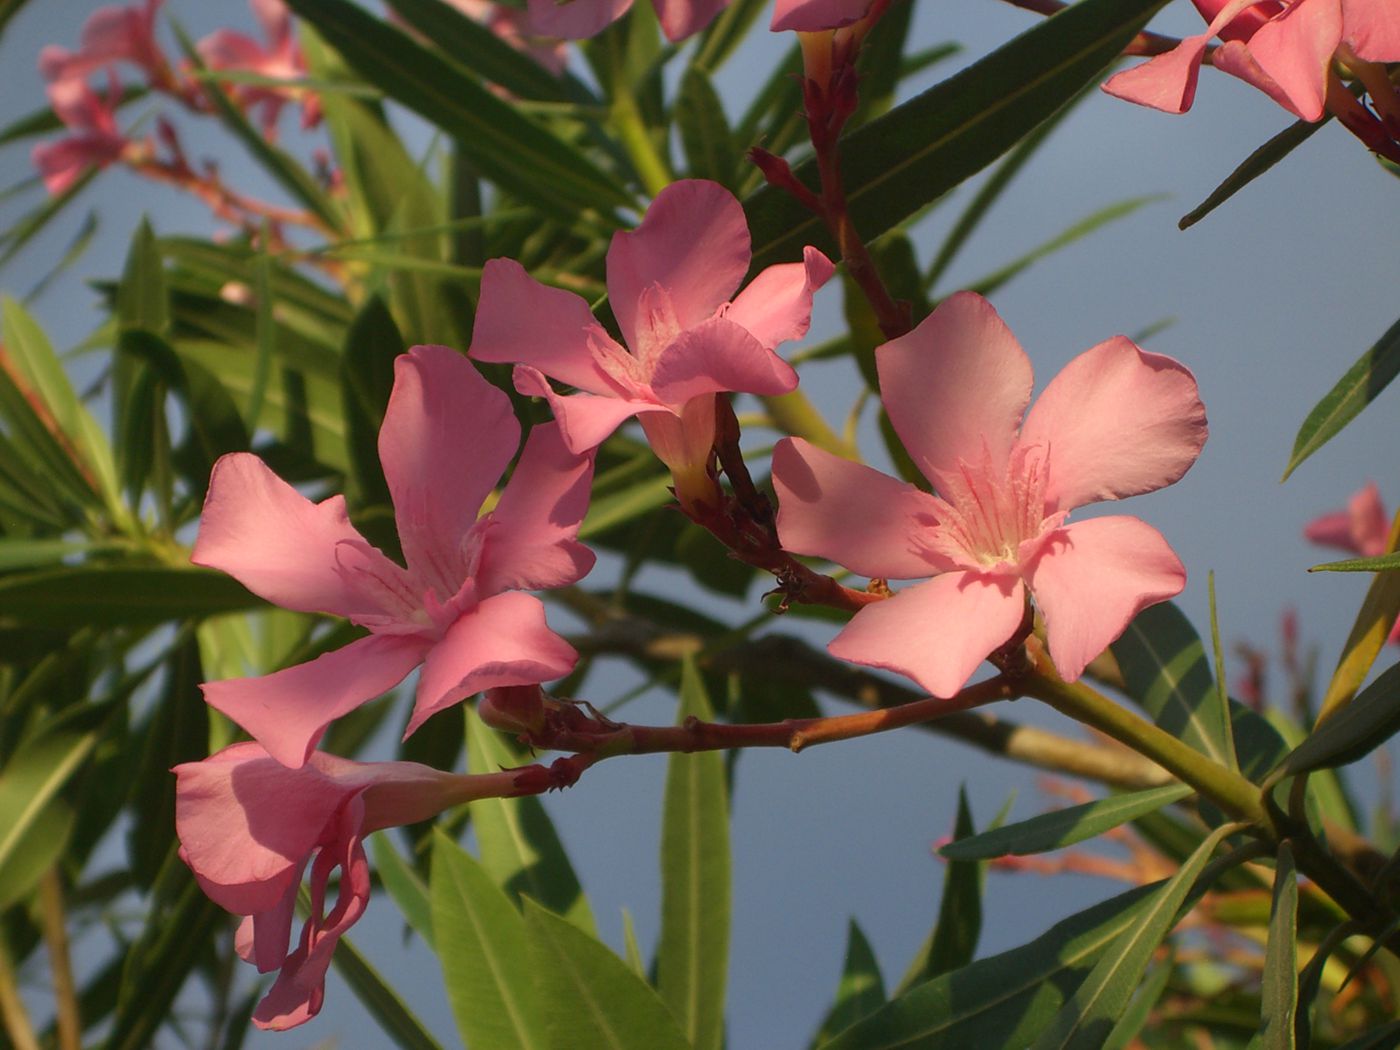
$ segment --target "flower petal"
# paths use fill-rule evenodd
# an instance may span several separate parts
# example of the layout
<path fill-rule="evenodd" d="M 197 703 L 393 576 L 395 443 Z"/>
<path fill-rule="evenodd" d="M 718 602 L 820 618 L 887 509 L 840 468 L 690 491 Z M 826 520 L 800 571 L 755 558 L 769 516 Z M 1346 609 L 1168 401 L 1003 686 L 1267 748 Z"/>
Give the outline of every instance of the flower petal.
<path fill-rule="evenodd" d="M 536 425 L 527 439 L 518 464 L 492 513 L 476 578 L 480 596 L 489 596 L 508 589 L 530 590 L 564 586 L 585 576 L 596 560 L 593 552 L 577 541 L 578 530 L 588 507 L 593 471 L 593 457 L 573 455 L 565 447 L 558 423 Z"/>
<path fill-rule="evenodd" d="M 576 456 L 588 453 L 604 441 L 622 422 L 638 413 L 663 407 L 640 399 L 579 393 L 565 396 L 555 393 L 541 372 L 528 365 L 518 365 L 513 373 L 517 391 L 522 394 L 542 397 L 547 401 L 558 424 L 566 448 Z"/>
<path fill-rule="evenodd" d="M 1124 100 L 1169 113 L 1180 114 L 1190 109 L 1196 93 L 1199 71 L 1211 33 L 1184 38 L 1176 48 L 1130 68 L 1118 72 L 1102 85 L 1102 91 Z"/>
<path fill-rule="evenodd" d="M 744 212 L 735 197 L 720 184 L 704 180 L 681 180 L 668 185 L 653 201 L 637 229 L 615 233 L 607 255 L 607 280 L 610 302 L 626 343 L 635 352 L 640 352 L 644 337 L 638 333 L 649 320 L 639 316 L 643 292 L 654 284 L 667 294 L 681 330 L 688 329 L 711 317 L 731 296 L 747 272 L 751 256 L 750 237 Z"/>
<path fill-rule="evenodd" d="M 204 700 L 243 727 L 281 764 L 294 768 L 302 767 L 329 723 L 398 684 L 423 658 L 430 644 L 418 636 L 370 635 L 310 661 L 259 677 L 232 679 L 202 684 Z"/>
<path fill-rule="evenodd" d="M 1019 579 L 1011 576 L 992 576 L 953 571 L 900 591 L 894 597 L 863 608 L 827 647 L 834 656 L 851 662 L 891 670 L 909 677 L 936 697 L 948 698 L 956 695 L 981 662 L 1012 635 L 1024 616 L 1024 589 Z"/>
<path fill-rule="evenodd" d="M 1033 386 L 1032 365 L 1015 337 L 986 299 L 972 292 L 958 292 L 948 298 L 913 331 L 878 348 L 877 366 L 884 405 L 895 430 L 920 469 L 939 488 L 940 480 L 955 477 L 960 463 L 981 464 L 987 455 L 997 468 L 1006 463 Z"/>
<path fill-rule="evenodd" d="M 473 611 L 460 617 L 427 656 L 418 686 L 414 710 L 404 734 L 407 738 L 430 716 L 481 690 L 502 686 L 535 684 L 561 677 L 573 669 L 578 656 L 574 648 L 547 627 L 543 604 L 532 596 L 512 590 L 483 600 Z"/>
<path fill-rule="evenodd" d="M 683 331 L 658 356 L 651 380 L 652 391 L 663 404 L 678 409 L 693 398 L 717 392 L 743 392 L 769 396 L 787 393 L 796 388 L 798 377 L 790 366 L 741 327 L 726 318 L 716 317 Z"/>
<path fill-rule="evenodd" d="M 758 274 L 722 312 L 726 319 L 744 328 L 760 343 L 769 349 L 786 340 L 802 338 L 809 330 L 813 293 L 827 282 L 834 272 L 834 264 L 816 248 L 808 246 L 804 250 L 804 262 L 770 266 Z"/>
<path fill-rule="evenodd" d="M 1335 547 L 1368 557 L 1384 553 L 1389 533 L 1389 525 L 1376 483 L 1372 481 L 1350 497 L 1346 510 L 1333 512 L 1314 519 L 1305 527 L 1304 535 L 1310 542 Z"/>
<path fill-rule="evenodd" d="M 1069 509 L 1100 500 L 1117 499 L 1158 489 L 1179 480 L 1196 460 L 1207 438 L 1208 428 L 1194 377 L 1184 366 L 1169 357 L 1145 352 L 1125 337 L 1116 336 L 1077 356 L 1052 380 L 1029 413 L 1020 439 L 1023 446 L 1039 445 L 1045 448 L 1048 474 L 1045 493 L 1047 512 Z"/>
<path fill-rule="evenodd" d="M 1326 84 L 1328 69 L 1342 37 L 1342 12 L 1340 0 L 1307 0 L 1292 5 L 1253 34 L 1247 44 L 1248 51 L 1263 72 L 1278 84 L 1288 97 L 1295 111 L 1305 120 L 1317 121 L 1325 114 Z"/>
<path fill-rule="evenodd" d="M 685 39 L 703 29 L 729 4 L 730 0 L 653 0 L 661 28 L 668 40 L 674 43 Z"/>
<path fill-rule="evenodd" d="M 928 494 L 869 467 L 837 457 L 801 439 L 783 439 L 774 449 L 771 476 L 779 501 L 777 527 L 784 549 L 798 554 L 822 557 L 870 578 L 920 579 L 946 566 L 935 566 L 914 539 L 919 531 L 936 524 L 936 501 Z"/>
<path fill-rule="evenodd" d="M 1345 39 L 1359 58 L 1374 62 L 1389 62 L 1400 61 L 1400 20 L 1393 4 L 1387 0 L 1342 0 L 1342 8 Z"/>
<path fill-rule="evenodd" d="M 633 0 L 573 0 L 562 5 L 554 0 L 528 0 L 528 10 L 533 31 L 541 35 L 570 40 L 584 39 L 593 36 L 621 17 L 631 6 Z"/>
<path fill-rule="evenodd" d="M 1036 601 L 1044 614 L 1049 650 L 1061 675 L 1068 681 L 1076 680 L 1087 664 L 1121 634 L 1140 610 L 1181 593 L 1187 577 L 1179 559 L 1158 531 L 1135 517 L 1109 516 L 1080 521 L 1056 531 L 1029 567 L 1028 581 Z"/>
<path fill-rule="evenodd" d="M 536 282 L 514 259 L 497 258 L 486 262 L 483 274 L 469 357 L 482 362 L 528 364 L 568 385 L 597 394 L 617 395 L 621 389 L 598 365 L 591 343 L 611 349 L 615 354 L 626 354 L 596 321 L 587 304 L 579 295 Z"/>
<path fill-rule="evenodd" d="M 434 586 L 443 600 L 455 593 L 469 573 L 463 539 L 476 520 L 477 512 L 519 447 L 520 430 L 507 395 L 487 382 L 464 356 L 445 346 L 419 346 L 395 360 L 395 381 L 377 443 L 393 501 L 398 532 L 409 569 Z"/>
<path fill-rule="evenodd" d="M 777 0 L 769 29 L 774 32 L 792 31 L 809 32 L 839 28 L 853 23 L 865 17 L 871 6 L 871 0 Z"/>
<path fill-rule="evenodd" d="M 270 470 L 255 454 L 231 453 L 221 457 L 214 466 L 191 559 L 194 564 L 219 569 L 235 577 L 257 595 L 281 607 L 304 612 L 325 612 L 352 617 L 379 610 L 378 589 L 364 583 L 364 575 L 342 571 L 338 551 L 342 545 L 351 545 L 370 565 L 391 576 L 398 567 L 368 545 L 348 521 L 344 498 L 339 494 L 315 505 Z"/>

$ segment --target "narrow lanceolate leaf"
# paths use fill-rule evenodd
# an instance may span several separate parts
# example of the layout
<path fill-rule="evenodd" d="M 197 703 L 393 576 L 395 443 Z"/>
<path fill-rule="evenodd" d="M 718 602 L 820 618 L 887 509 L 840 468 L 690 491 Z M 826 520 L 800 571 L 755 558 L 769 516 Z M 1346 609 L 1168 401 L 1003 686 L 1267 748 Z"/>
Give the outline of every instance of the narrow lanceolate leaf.
<path fill-rule="evenodd" d="M 963 839 L 954 840 L 940 848 L 939 853 L 948 860 L 980 860 L 1009 855 L 1022 856 L 1062 848 L 1087 839 L 1189 796 L 1193 789 L 1184 785 L 1169 785 L 1073 806 Z"/>
<path fill-rule="evenodd" d="M 156 334 L 163 334 L 170 322 L 170 310 L 164 267 L 158 244 L 148 221 L 143 217 L 134 234 L 126 257 L 122 278 L 116 294 L 118 321 L 122 329 L 140 329 Z"/>
<path fill-rule="evenodd" d="M 6 763 L 0 778 L 0 866 L 4 865 L 15 851 L 19 849 L 49 802 L 53 800 L 79 769 L 97 743 L 96 733 L 79 734 L 58 732 L 21 747 Z"/>
<path fill-rule="evenodd" d="M 1318 719 L 1320 723 L 1330 718 L 1350 701 L 1366 678 L 1385 644 L 1395 622 L 1400 615 L 1400 572 L 1386 571 L 1376 574 L 1371 581 L 1337 664 L 1320 703 Z M 1393 552 L 1400 548 L 1400 512 L 1391 525 L 1385 548 L 1386 552 Z"/>
<path fill-rule="evenodd" d="M 736 189 L 739 153 L 720 98 L 705 72 L 698 67 L 692 67 L 684 74 L 675 105 L 675 119 L 691 176 L 717 181 L 732 191 Z"/>
<path fill-rule="evenodd" d="M 1179 220 L 1178 227 L 1182 230 L 1189 228 L 1289 154 L 1323 126 L 1330 117 L 1325 120 L 1312 123 L 1300 120 L 1259 147 L 1198 206 Z"/>
<path fill-rule="evenodd" d="M 409 927 L 423 939 L 431 950 L 435 945 L 434 925 L 428 888 L 417 873 L 404 859 L 394 846 L 388 834 L 377 834 L 369 841 L 375 870 L 389 895 L 398 907 Z"/>
<path fill-rule="evenodd" d="M 529 796 L 511 799 L 483 799 L 471 803 L 472 826 L 477 840 L 481 865 L 513 900 L 527 896 L 563 916 L 591 934 L 596 928 L 591 909 L 549 817 L 537 798 Z M 469 709 L 467 733 L 468 766 L 473 772 L 488 773 L 524 764 L 529 760 L 513 748 L 505 735 L 487 726 Z"/>
<path fill-rule="evenodd" d="M 1267 947 L 1261 987 L 1260 1050 L 1294 1050 L 1296 1045 L 1294 1021 L 1298 1000 L 1297 947 L 1297 915 L 1298 895 L 1295 866 L 1290 846 L 1285 842 L 1279 846 Z"/>
<path fill-rule="evenodd" d="M 833 1005 L 825 1017 L 813 1043 L 814 1047 L 823 1045 L 827 1040 L 871 1014 L 885 1004 L 886 998 L 883 981 L 873 950 L 859 925 L 852 919 L 848 926 L 848 938 L 843 971 Z"/>
<path fill-rule="evenodd" d="M 1208 573 L 1208 586 L 1213 663 L 1215 683 L 1215 697 L 1220 720 L 1225 727 L 1223 745 L 1225 749 L 1229 770 L 1238 771 L 1239 763 L 1235 748 L 1231 717 L 1230 699 L 1228 695 L 1227 676 L 1220 633 L 1214 571 Z"/>
<path fill-rule="evenodd" d="M 727 781 L 723 756 L 717 751 L 688 754 L 676 753 L 669 757 L 663 812 L 661 871 L 662 877 L 661 933 L 657 959 L 657 987 L 696 1050 L 720 1050 L 724 1033 L 724 1006 L 730 925 L 730 855 Z M 678 719 L 712 720 L 713 711 L 702 680 L 692 660 L 683 664 Z"/>
<path fill-rule="evenodd" d="M 1140 1045 L 1135 1041 L 1148 1024 L 1154 1007 L 1161 998 L 1171 979 L 1174 969 L 1173 962 L 1169 959 L 1158 965 L 1142 984 L 1129 1007 L 1122 1015 L 1105 1041 L 1103 1050 L 1127 1050 L 1132 1045 Z"/>
<path fill-rule="evenodd" d="M 1397 321 L 1346 373 L 1309 413 L 1296 436 L 1293 450 L 1283 476 L 1285 481 L 1299 465 L 1338 433 L 1382 392 L 1384 388 L 1400 373 L 1400 321 Z"/>
<path fill-rule="evenodd" d="M 1083 0 L 1039 24 L 961 72 L 844 138 L 841 153 L 843 179 L 854 224 L 866 239 L 874 239 L 1000 156 L 1102 73 L 1165 0 Z M 746 202 L 753 235 L 755 268 L 799 258 L 805 243 L 833 249 L 822 222 L 783 191 L 767 186 Z M 815 187 L 815 161 L 799 166 L 797 176 Z"/>
<path fill-rule="evenodd" d="M 256 608 L 264 603 L 231 578 L 219 572 L 191 567 L 182 569 L 158 566 L 95 565 L 66 567 L 4 577 L 0 582 L 0 627 L 76 628 L 81 626 L 148 625 L 168 620 L 204 616 Z"/>
<path fill-rule="evenodd" d="M 960 968 L 972 960 L 981 931 L 982 917 L 981 895 L 984 869 L 980 862 L 950 861 L 947 866 L 939 913 L 928 955 L 926 977 L 931 977 Z M 958 808 L 954 831 L 954 841 L 972 836 L 975 831 L 964 785 L 959 791 Z"/>
<path fill-rule="evenodd" d="M 484 176 L 509 189 L 513 195 L 567 219 L 580 210 L 593 212 L 631 204 L 630 197 L 577 149 L 496 96 L 452 62 L 415 41 L 405 33 L 377 19 L 350 0 L 288 0 L 294 12 L 308 21 L 363 77 L 473 151 L 470 158 Z"/>
<path fill-rule="evenodd" d="M 524 919 L 534 979 L 545 1005 L 550 1050 L 689 1050 L 690 1046 L 671 1013 L 656 992 L 607 947 L 565 920 L 525 897 Z"/>
<path fill-rule="evenodd" d="M 823 1046 L 823 1050 L 965 1050 L 975 1047 L 1027 1047 L 1082 980 L 1089 967 L 1122 932 L 1135 924 L 1149 903 L 1156 886 L 1135 888 L 1060 922 L 1025 945 L 976 962 L 915 986 Z"/>
<path fill-rule="evenodd" d="M 1233 829 L 1229 825 L 1215 830 L 1156 892 L 1135 923 L 1117 937 L 1035 1043 L 1031 1050 L 1099 1050 L 1121 1014 L 1125 1011 L 1158 945 L 1176 924 L 1184 903 L 1217 846 Z"/>
<path fill-rule="evenodd" d="M 1226 736 L 1228 731 L 1216 700 L 1213 680 L 1201 640 L 1181 611 L 1173 603 L 1165 602 L 1146 609 L 1131 622 L 1122 636 L 1110 647 L 1122 670 L 1127 693 L 1151 715 L 1159 726 L 1223 766 L 1230 763 L 1230 754 Z"/>
<path fill-rule="evenodd" d="M 1323 768 L 1332 768 L 1353 762 L 1370 753 L 1400 730 L 1400 664 L 1390 668 L 1335 714 L 1320 722 L 1309 737 L 1290 753 L 1269 778 L 1269 782 Z"/>
<path fill-rule="evenodd" d="M 442 1045 L 403 1001 L 401 997 L 366 959 L 349 938 L 342 937 L 337 944 L 331 961 L 336 971 L 354 992 L 360 1003 L 371 1015 L 394 1046 L 407 1050 L 444 1050 Z M 303 886 L 299 903 L 304 905 L 309 899 Z"/>
<path fill-rule="evenodd" d="M 447 986 L 448 997 L 463 1040 L 467 1046 L 509 1050 L 543 1050 L 547 1049 L 542 1001 L 531 965 L 524 922 L 515 906 L 477 862 L 440 831 L 434 835 L 431 886 L 432 923 Z"/>
<path fill-rule="evenodd" d="M 1320 564 L 1309 568 L 1309 572 L 1331 571 L 1336 572 L 1376 572 L 1400 568 L 1400 551 L 1387 554 L 1365 558 L 1349 559 Z"/>

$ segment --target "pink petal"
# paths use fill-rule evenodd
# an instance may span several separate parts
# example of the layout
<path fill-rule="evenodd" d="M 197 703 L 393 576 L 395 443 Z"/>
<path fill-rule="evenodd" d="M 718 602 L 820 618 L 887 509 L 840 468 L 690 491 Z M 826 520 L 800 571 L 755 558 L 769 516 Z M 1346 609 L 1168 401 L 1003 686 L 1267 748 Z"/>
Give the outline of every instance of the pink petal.
<path fill-rule="evenodd" d="M 1390 526 L 1376 483 L 1372 481 L 1356 492 L 1349 500 L 1346 510 L 1334 512 L 1315 519 L 1305 527 L 1305 538 L 1314 543 L 1335 547 L 1367 557 L 1376 556 L 1385 552 Z"/>
<path fill-rule="evenodd" d="M 867 577 L 902 579 L 922 578 L 936 571 L 931 559 L 916 542 L 917 533 L 936 523 L 936 502 L 930 495 L 862 464 L 854 463 L 822 450 L 801 439 L 783 439 L 773 451 L 772 479 L 779 503 L 777 525 L 783 548 L 794 553 L 825 558 Z"/>
<path fill-rule="evenodd" d="M 1260 0 L 1241 8 L 1241 0 L 1193 0 L 1194 5 L 1205 20 L 1211 24 L 1211 32 L 1225 41 L 1245 41 L 1266 22 L 1285 9 L 1279 0 Z"/>
<path fill-rule="evenodd" d="M 937 697 L 947 698 L 955 696 L 984 659 L 1011 636 L 1024 616 L 1024 588 L 1018 578 L 950 572 L 900 591 L 894 597 L 863 608 L 827 647 L 838 658 L 903 674 Z"/>
<path fill-rule="evenodd" d="M 377 589 L 367 585 L 363 574 L 343 572 L 340 553 L 353 549 L 373 569 L 389 577 L 402 570 L 372 548 L 349 523 L 343 496 L 337 495 L 315 505 L 272 472 L 258 457 L 247 453 L 232 453 L 222 456 L 214 466 L 191 562 L 229 573 L 261 597 L 284 608 L 356 617 L 378 608 Z"/>
<path fill-rule="evenodd" d="M 584 300 L 573 293 L 544 285 L 532 279 L 518 262 L 510 259 L 492 259 L 485 264 L 469 356 L 474 360 L 497 363 L 523 362 L 562 382 L 587 392 L 616 396 L 622 388 L 598 366 L 592 345 L 606 348 L 617 354 L 626 354 L 596 321 Z"/>
<path fill-rule="evenodd" d="M 1280 106 L 1297 116 L 1302 115 L 1288 93 L 1270 76 L 1265 72 L 1249 49 L 1248 45 L 1237 40 L 1229 40 L 1222 44 L 1213 54 L 1213 63 L 1216 69 L 1240 79 L 1268 95 Z"/>
<path fill-rule="evenodd" d="M 414 709 L 404 736 L 410 736 L 429 716 L 481 690 L 503 686 L 535 684 L 561 677 L 573 669 L 578 655 L 574 648 L 547 627 L 543 604 L 533 596 L 511 590 L 485 599 L 472 611 L 458 618 L 427 656 L 418 686 Z"/>
<path fill-rule="evenodd" d="M 575 455 L 582 455 L 596 448 L 624 421 L 636 414 L 653 408 L 650 402 L 636 399 L 580 393 L 564 396 L 555 393 L 541 372 L 527 365 L 518 365 L 513 373 L 517 391 L 525 395 L 544 397 L 560 427 L 565 446 Z"/>
<path fill-rule="evenodd" d="M 1051 381 L 1029 414 L 1020 439 L 1023 446 L 1040 445 L 1046 449 L 1048 476 L 1045 495 L 1047 511 L 1066 510 L 1099 500 L 1117 499 L 1158 489 L 1179 479 L 1195 461 L 1206 440 L 1208 427 L 1193 375 L 1170 357 L 1144 352 L 1124 336 L 1113 337 L 1076 357 Z"/>
<path fill-rule="evenodd" d="M 1351 514 L 1345 510 L 1327 513 L 1314 519 L 1304 527 L 1304 537 L 1310 542 L 1320 545 L 1333 547 L 1359 554 L 1353 535 Z"/>
<path fill-rule="evenodd" d="M 1392 0 L 1342 0 L 1342 8 L 1345 39 L 1359 58 L 1367 61 L 1380 62 L 1400 61 L 1400 17 Z"/>
<path fill-rule="evenodd" d="M 730 297 L 747 272 L 751 256 L 749 231 L 743 210 L 732 194 L 717 183 L 703 180 L 682 180 L 668 185 L 653 201 L 636 230 L 614 234 L 607 258 L 607 283 L 611 305 L 627 345 L 640 354 L 645 337 L 640 330 L 650 326 L 650 319 L 640 316 L 642 293 L 655 284 L 669 296 L 680 330 L 688 329 L 711 317 Z"/>
<path fill-rule="evenodd" d="M 424 657 L 431 644 L 415 636 L 371 635 L 310 661 L 263 676 L 205 683 L 202 687 L 205 701 L 243 727 L 278 761 L 291 768 L 302 767 L 329 723 L 397 685 Z"/>
<path fill-rule="evenodd" d="M 877 348 L 877 366 L 884 405 L 897 434 L 919 467 L 934 484 L 957 475 L 959 463 L 981 464 L 988 455 L 995 466 L 1006 463 L 1034 383 L 1031 363 L 1015 337 L 986 299 L 972 292 L 958 292 L 948 298 L 913 331 Z"/>
<path fill-rule="evenodd" d="M 568 585 L 583 577 L 592 568 L 596 556 L 577 540 L 578 530 L 588 507 L 593 472 L 593 457 L 573 455 L 565 446 L 557 423 L 537 425 L 528 436 L 520 460 L 496 507 L 491 512 L 481 562 L 476 575 L 479 595 L 488 596 L 509 589 L 543 589 Z"/>
<path fill-rule="evenodd" d="M 1179 559 L 1158 531 L 1135 517 L 1111 516 L 1081 521 L 1058 530 L 1029 568 L 1029 586 L 1045 618 L 1049 649 L 1059 671 L 1068 682 L 1077 679 L 1089 662 L 1115 640 L 1141 610 L 1181 593 L 1187 577 Z"/>
<path fill-rule="evenodd" d="M 744 328 L 762 345 L 772 350 L 780 342 L 803 337 L 808 331 L 814 291 L 824 285 L 834 272 L 834 264 L 816 248 L 809 246 L 804 249 L 804 262 L 770 266 L 749 283 L 722 313 L 726 319 Z"/>
<path fill-rule="evenodd" d="M 1186 38 L 1174 49 L 1112 76 L 1102 87 L 1106 93 L 1131 102 L 1170 113 L 1180 114 L 1190 109 L 1194 101 L 1199 71 L 1211 33 Z"/>
<path fill-rule="evenodd" d="M 202 61 L 213 70 L 254 70 L 261 66 L 268 58 L 265 48 L 257 41 L 243 33 L 224 28 L 215 31 L 197 41 L 196 49 Z"/>
<path fill-rule="evenodd" d="M 1251 36 L 1248 42 L 1248 51 L 1262 70 L 1284 90 L 1296 112 L 1305 120 L 1317 121 L 1325 114 L 1326 79 L 1329 66 L 1342 37 L 1342 13 L 1340 0 L 1301 0 L 1270 21 Z"/>
<path fill-rule="evenodd" d="M 865 17 L 869 10 L 872 0 L 777 0 L 769 29 L 774 32 L 791 31 L 807 32 L 839 28 L 853 23 Z"/>
<path fill-rule="evenodd" d="M 694 397 L 724 391 L 744 392 L 768 396 L 787 393 L 796 388 L 798 377 L 790 366 L 741 327 L 724 317 L 716 317 L 681 332 L 658 356 L 651 377 L 651 388 L 659 400 L 669 407 L 678 408 Z"/>
<path fill-rule="evenodd" d="M 625 14 L 633 0 L 572 0 L 564 5 L 552 0 L 528 0 L 528 12 L 533 30 L 540 35 L 572 40 L 592 37 Z"/>
<path fill-rule="evenodd" d="M 729 4 L 730 0 L 653 0 L 663 33 L 673 43 L 683 40 L 703 29 Z"/>
<path fill-rule="evenodd" d="M 418 346 L 396 360 L 394 386 L 379 435 L 379 452 L 394 504 L 397 527 L 409 569 L 432 582 L 443 598 L 454 593 L 469 573 L 463 539 L 476 520 L 477 512 L 519 447 L 520 431 L 507 395 L 484 380 L 466 358 L 445 346 Z"/>

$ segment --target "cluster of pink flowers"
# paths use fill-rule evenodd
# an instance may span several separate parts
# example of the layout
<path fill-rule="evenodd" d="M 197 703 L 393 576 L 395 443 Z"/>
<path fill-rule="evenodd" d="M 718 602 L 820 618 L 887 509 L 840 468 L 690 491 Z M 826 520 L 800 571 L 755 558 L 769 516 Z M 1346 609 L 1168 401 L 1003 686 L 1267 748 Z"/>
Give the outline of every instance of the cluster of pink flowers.
<path fill-rule="evenodd" d="M 1372 481 L 1352 495 L 1345 508 L 1322 515 L 1307 524 L 1304 532 L 1305 538 L 1316 544 L 1334 548 L 1362 557 L 1378 557 L 1386 552 L 1391 524 L 1376 483 Z M 1400 620 L 1397 620 L 1388 638 L 1389 643 L 1400 645 Z"/>
<path fill-rule="evenodd" d="M 549 627 L 535 591 L 572 584 L 590 570 L 594 557 L 576 538 L 587 507 L 594 449 L 622 422 L 635 415 L 684 496 L 684 479 L 711 468 L 716 397 L 725 392 L 783 393 L 797 378 L 773 347 L 807 332 L 814 291 L 832 275 L 832 263 L 811 247 L 802 262 L 771 267 L 738 290 L 750 263 L 749 231 L 737 200 L 715 183 L 691 181 L 664 189 L 635 231 L 616 235 L 608 255 L 607 287 L 624 343 L 614 340 L 577 296 L 539 284 L 512 260 L 494 259 L 485 270 L 470 357 L 516 363 L 516 387 L 549 400 L 557 421 L 534 427 L 499 498 L 484 515 L 478 511 L 517 451 L 520 431 L 507 399 L 453 349 L 421 345 L 400 358 L 378 445 L 405 557 L 403 566 L 376 550 L 351 526 L 342 496 L 313 504 L 249 453 L 226 455 L 214 469 L 192 561 L 227 571 L 274 605 L 347 617 L 368 633 L 337 651 L 265 676 L 207 683 L 204 697 L 255 738 L 176 769 L 182 855 L 212 899 L 244 918 L 239 950 L 265 972 L 281 971 L 254 1019 L 271 1029 L 298 1025 L 318 1012 L 331 951 L 368 902 L 368 872 L 361 841 L 372 830 L 429 817 L 449 804 L 529 790 L 513 771 L 466 777 L 406 763 L 356 763 L 315 750 L 328 725 L 421 667 L 406 736 L 434 714 L 487 689 L 506 697 L 569 673 L 577 653 Z M 938 496 L 789 439 L 778 446 L 773 463 L 781 540 L 793 552 L 827 557 L 873 577 L 933 578 L 862 610 L 830 645 L 836 656 L 905 673 L 938 696 L 951 696 L 1023 620 L 1031 593 L 1046 618 L 1050 649 L 1065 677 L 1075 678 L 1141 607 L 1179 592 L 1185 573 L 1161 535 L 1135 518 L 1112 517 L 1065 524 L 1071 507 L 1156 489 L 1179 478 L 1196 458 L 1207 432 L 1194 381 L 1183 367 L 1116 337 L 1082 355 L 1054 381 L 1021 427 L 1032 384 L 1029 360 L 987 302 L 967 292 L 950 299 L 913 332 L 880 348 L 878 358 L 885 409 Z M 289 948 L 293 903 L 308 864 L 313 908 L 296 944 Z M 338 901 L 326 912 L 328 878 L 340 869 Z M 577 389 L 560 396 L 546 375 Z"/>

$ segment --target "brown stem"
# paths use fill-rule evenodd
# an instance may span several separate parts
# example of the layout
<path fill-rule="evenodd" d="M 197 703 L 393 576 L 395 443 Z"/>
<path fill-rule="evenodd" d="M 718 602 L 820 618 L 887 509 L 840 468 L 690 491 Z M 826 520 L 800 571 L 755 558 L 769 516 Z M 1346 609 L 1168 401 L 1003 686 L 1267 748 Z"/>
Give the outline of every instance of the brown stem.
<path fill-rule="evenodd" d="M 0 941 L 0 1020 L 14 1050 L 40 1050 L 40 1045 L 30 1018 L 18 991 L 16 976 L 5 944 Z"/>
<path fill-rule="evenodd" d="M 43 938 L 49 955 L 55 1001 L 56 1024 L 59 1050 L 81 1050 L 81 1021 L 76 989 L 71 966 L 61 879 L 58 869 L 54 867 L 43 875 L 39 884 Z"/>

